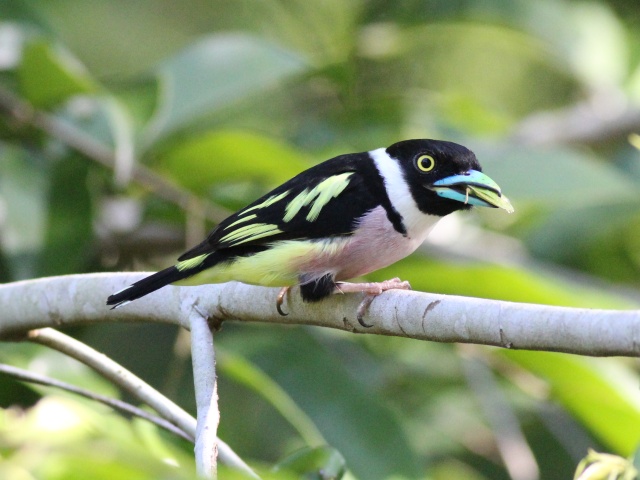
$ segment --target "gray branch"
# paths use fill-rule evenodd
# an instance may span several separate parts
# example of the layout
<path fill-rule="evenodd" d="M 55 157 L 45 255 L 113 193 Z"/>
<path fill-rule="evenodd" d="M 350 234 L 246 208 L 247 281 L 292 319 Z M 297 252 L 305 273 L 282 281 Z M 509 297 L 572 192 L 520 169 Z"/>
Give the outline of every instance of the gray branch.
<path fill-rule="evenodd" d="M 0 338 L 19 336 L 28 330 L 50 326 L 59 327 L 97 322 L 113 321 L 173 323 L 190 329 L 190 315 L 195 307 L 209 315 L 211 322 L 227 320 L 324 326 L 352 332 L 395 336 L 442 342 L 472 343 L 518 349 L 555 351 L 594 356 L 640 356 L 640 311 L 622 311 L 570 308 L 518 303 L 406 291 L 389 291 L 374 300 L 368 310 L 365 322 L 375 325 L 371 328 L 360 327 L 355 317 L 362 296 L 357 294 L 337 295 L 315 304 L 302 303 L 296 288 L 288 296 L 284 308 L 290 314 L 284 318 L 274 309 L 278 289 L 252 286 L 235 282 L 195 287 L 168 287 L 116 310 L 109 310 L 104 303 L 107 296 L 143 277 L 140 273 L 114 273 L 54 277 L 8 284 L 0 286 Z"/>
<path fill-rule="evenodd" d="M 198 422 L 195 441 L 195 452 L 197 471 L 201 477 L 217 479 L 217 463 L 218 447 L 217 432 L 220 416 L 218 406 L 218 398 L 215 365 L 215 354 L 213 342 L 213 333 L 207 321 L 207 315 L 196 307 L 192 311 L 190 323 L 191 327 L 192 358 Z"/>
<path fill-rule="evenodd" d="M 636 133 L 640 128 L 640 109 L 629 100 L 622 91 L 611 90 L 593 92 L 583 100 L 573 105 L 553 111 L 538 111 L 521 121 L 516 127 L 512 139 L 517 144 L 524 145 L 543 146 L 582 143 L 590 144 L 608 141 L 617 138 L 623 138 L 632 133 Z"/>

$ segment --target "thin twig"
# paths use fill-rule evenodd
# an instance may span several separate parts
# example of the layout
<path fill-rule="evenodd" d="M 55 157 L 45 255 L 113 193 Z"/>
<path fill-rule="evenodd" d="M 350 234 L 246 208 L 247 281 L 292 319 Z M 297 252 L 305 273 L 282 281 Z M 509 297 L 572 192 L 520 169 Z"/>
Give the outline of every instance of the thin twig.
<path fill-rule="evenodd" d="M 0 87 L 0 113 L 3 113 L 15 122 L 30 125 L 61 141 L 66 145 L 94 161 L 110 169 L 114 169 L 116 164 L 114 151 L 80 129 L 56 116 L 34 108 L 27 102 L 19 98 L 7 89 Z M 137 163 L 131 172 L 133 181 L 165 200 L 177 205 L 186 211 L 195 211 L 214 223 L 218 223 L 228 217 L 231 212 L 224 208 L 203 200 L 189 192 L 182 189 L 143 165 Z"/>
<path fill-rule="evenodd" d="M 47 346 L 71 357 L 87 365 L 136 398 L 142 403 L 148 405 L 158 412 L 161 416 L 194 438 L 196 434 L 196 420 L 181 408 L 160 393 L 141 379 L 117 363 L 88 346 L 62 333 L 50 328 L 29 331 L 28 339 L 32 342 Z M 231 467 L 242 471 L 253 478 L 259 478 L 255 473 L 226 443 L 218 439 L 218 452 L 220 461 Z"/>
<path fill-rule="evenodd" d="M 163 417 L 195 438 L 195 420 L 186 412 L 171 402 L 151 386 L 106 356 L 77 340 L 51 328 L 29 331 L 28 340 L 34 343 L 47 346 L 73 358 L 92 368 L 116 385 L 123 389 L 143 403 L 152 407 Z"/>
<path fill-rule="evenodd" d="M 30 372 L 23 369 L 4 364 L 0 364 L 0 372 L 22 381 L 61 389 L 101 403 L 121 412 L 141 418 L 150 422 L 190 442 L 195 440 L 182 430 L 171 423 L 163 419 L 144 410 L 118 399 L 111 398 L 46 376 Z"/>

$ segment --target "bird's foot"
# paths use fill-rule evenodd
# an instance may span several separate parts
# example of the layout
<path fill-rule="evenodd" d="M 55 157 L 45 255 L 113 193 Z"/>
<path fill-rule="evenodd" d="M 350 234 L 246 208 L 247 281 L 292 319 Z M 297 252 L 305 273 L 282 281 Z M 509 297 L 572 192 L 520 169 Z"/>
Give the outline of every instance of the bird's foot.
<path fill-rule="evenodd" d="M 276 308 L 278 312 L 281 316 L 287 316 L 288 314 L 283 311 L 282 308 L 285 298 L 290 289 L 289 285 L 284 287 L 282 288 L 278 294 L 276 302 Z"/>
<path fill-rule="evenodd" d="M 357 319 L 360 325 L 366 328 L 374 326 L 364 322 L 363 318 L 369 306 L 377 296 L 388 290 L 395 289 L 410 290 L 411 287 L 408 281 L 401 281 L 398 277 L 381 282 L 363 283 L 355 283 L 337 282 L 334 293 L 365 293 L 366 295 L 357 308 Z"/>

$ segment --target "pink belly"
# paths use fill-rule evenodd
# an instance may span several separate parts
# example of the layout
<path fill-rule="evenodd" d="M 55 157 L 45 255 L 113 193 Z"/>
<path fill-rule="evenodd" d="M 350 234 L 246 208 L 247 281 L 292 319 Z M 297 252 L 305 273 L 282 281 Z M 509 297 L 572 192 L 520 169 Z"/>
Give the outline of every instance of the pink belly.
<path fill-rule="evenodd" d="M 423 242 L 429 231 L 428 225 L 415 232 L 406 237 L 396 231 L 388 220 L 385 211 L 382 207 L 378 207 L 369 214 L 352 236 L 335 240 L 344 244 L 335 251 L 306 262 L 300 266 L 300 270 L 310 276 L 316 277 L 331 273 L 335 275 L 336 280 L 346 280 L 361 276 L 392 264 L 414 252 Z"/>

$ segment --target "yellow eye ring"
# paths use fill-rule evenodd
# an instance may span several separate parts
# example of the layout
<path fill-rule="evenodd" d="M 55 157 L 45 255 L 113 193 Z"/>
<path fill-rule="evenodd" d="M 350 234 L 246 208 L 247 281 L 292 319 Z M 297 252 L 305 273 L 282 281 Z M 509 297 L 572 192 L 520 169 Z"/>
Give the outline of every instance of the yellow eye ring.
<path fill-rule="evenodd" d="M 417 158 L 416 163 L 417 168 L 422 172 L 428 172 L 432 171 L 435 166 L 435 161 L 433 157 L 429 155 L 422 155 Z"/>

